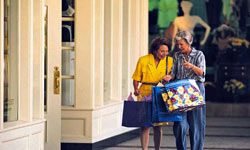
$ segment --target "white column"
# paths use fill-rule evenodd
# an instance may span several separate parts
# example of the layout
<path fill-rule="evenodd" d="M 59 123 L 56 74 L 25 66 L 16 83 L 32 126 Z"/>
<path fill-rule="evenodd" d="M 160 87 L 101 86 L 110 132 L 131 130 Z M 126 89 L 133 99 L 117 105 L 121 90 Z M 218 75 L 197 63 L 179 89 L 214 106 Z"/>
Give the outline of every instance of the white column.
<path fill-rule="evenodd" d="M 123 10 L 122 7 L 123 5 L 122 0 L 113 0 L 113 5 L 111 6 L 113 10 L 112 14 L 113 24 L 113 30 L 111 31 L 112 37 L 111 35 L 112 46 L 113 44 L 111 51 L 111 69 L 111 96 L 110 94 L 111 100 L 120 101 L 122 100 L 122 55 L 122 22 L 123 18 L 122 11 Z"/>
<path fill-rule="evenodd" d="M 131 69 L 130 71 L 133 75 L 134 69 L 135 71 L 137 61 L 138 59 L 141 55 L 140 50 L 141 52 L 140 41 L 141 43 L 140 36 L 140 0 L 136 0 L 138 1 L 133 1 L 133 4 L 131 8 L 131 14 L 134 14 L 130 17 L 131 35 L 131 41 L 130 50 L 132 55 L 130 55 Z"/>
<path fill-rule="evenodd" d="M 122 53 L 123 57 L 122 62 L 122 99 L 126 99 L 130 91 L 131 93 L 132 91 L 133 90 L 129 87 L 132 85 L 131 70 L 130 72 L 131 64 L 130 66 L 131 55 L 132 55 L 130 47 L 131 47 L 131 25 L 130 21 L 131 13 L 131 5 L 132 1 L 130 0 L 124 0 L 123 3 L 123 44 L 122 42 L 123 48 Z"/>
<path fill-rule="evenodd" d="M 129 68 L 131 73 L 129 79 L 132 80 L 132 75 L 135 70 L 137 61 L 138 61 L 139 57 L 140 57 L 148 53 L 148 10 L 148 2 L 144 0 L 139 0 L 137 1 L 133 1 L 133 4 L 130 11 L 132 15 L 131 14 L 129 25 L 130 23 L 131 29 L 131 35 L 130 40 L 131 38 L 130 51 L 131 56 L 130 54 L 129 62 L 130 68 Z M 131 91 L 133 91 L 132 83 L 128 86 L 130 86 Z"/>
<path fill-rule="evenodd" d="M 4 22 L 4 10 L 3 12 L 4 8 L 3 3 L 4 0 L 0 0 L 0 130 L 3 129 L 3 110 L 4 112 L 3 108 L 4 102 L 3 96 L 4 80 L 3 75 L 4 77 L 4 43 L 3 45 L 4 37 L 4 32 L 3 28 Z"/>
<path fill-rule="evenodd" d="M 113 0 L 105 0 L 104 7 L 104 102 L 106 102 L 110 101 L 111 93 L 111 65 L 112 61 L 111 61 L 113 48 L 112 41 L 113 37 L 112 31 L 113 33 L 113 21 L 112 16 L 113 18 L 112 12 L 113 14 L 113 9 L 112 4 L 113 6 Z"/>
<path fill-rule="evenodd" d="M 35 0 L 34 3 L 34 18 L 33 22 L 34 26 L 34 32 L 33 30 L 34 36 L 34 41 L 33 39 L 34 47 L 34 58 L 37 58 L 33 60 L 34 64 L 33 69 L 34 73 L 34 80 L 33 78 L 34 83 L 33 88 L 34 86 L 33 105 L 33 118 L 44 118 L 44 64 L 44 34 L 44 14 L 44 5 L 43 1 L 39 0 Z"/>
<path fill-rule="evenodd" d="M 148 1 L 146 0 L 140 0 L 140 10 L 139 8 L 140 12 L 140 41 L 141 39 L 140 46 L 140 55 L 144 55 L 148 53 Z"/>
<path fill-rule="evenodd" d="M 95 33 L 94 22 L 94 11 L 93 7 L 94 1 L 90 0 L 76 0 L 75 3 L 75 32 L 75 46 L 75 53 L 76 65 L 75 76 L 76 98 L 76 108 L 91 109 L 95 108 L 94 107 L 93 94 L 95 94 L 94 91 L 94 86 L 95 82 L 93 77 L 95 73 L 94 74 L 94 69 L 95 63 L 94 58 L 95 44 L 94 37 Z"/>
<path fill-rule="evenodd" d="M 104 89 L 103 91 L 104 85 L 104 64 L 103 66 L 104 58 L 104 0 L 95 0 L 95 22 L 95 45 L 95 64 L 94 69 L 95 69 L 94 73 L 95 73 L 94 79 L 95 83 L 94 92 L 95 90 L 94 96 L 95 106 L 102 106 L 104 102 Z"/>
<path fill-rule="evenodd" d="M 21 11 L 20 12 L 19 16 L 20 26 L 19 31 L 20 29 L 19 43 L 20 41 L 19 58 L 19 72 L 20 76 L 19 81 L 19 110 L 18 108 L 19 114 L 19 118 L 20 120 L 31 121 L 32 119 L 32 109 L 33 103 L 32 105 L 33 95 L 33 6 L 33 0 L 25 0 L 19 3 L 20 7 L 19 7 Z"/>

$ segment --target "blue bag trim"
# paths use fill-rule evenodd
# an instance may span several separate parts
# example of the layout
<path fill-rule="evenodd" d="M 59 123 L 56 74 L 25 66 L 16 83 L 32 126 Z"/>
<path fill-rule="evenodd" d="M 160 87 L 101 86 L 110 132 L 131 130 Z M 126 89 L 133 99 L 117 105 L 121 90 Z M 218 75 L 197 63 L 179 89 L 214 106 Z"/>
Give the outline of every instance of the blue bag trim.
<path fill-rule="evenodd" d="M 167 83 L 169 84 L 165 84 L 165 87 L 166 89 L 173 88 L 180 86 L 187 85 L 191 85 L 190 82 L 190 80 L 195 80 L 193 79 L 183 79 L 181 80 L 174 81 Z"/>

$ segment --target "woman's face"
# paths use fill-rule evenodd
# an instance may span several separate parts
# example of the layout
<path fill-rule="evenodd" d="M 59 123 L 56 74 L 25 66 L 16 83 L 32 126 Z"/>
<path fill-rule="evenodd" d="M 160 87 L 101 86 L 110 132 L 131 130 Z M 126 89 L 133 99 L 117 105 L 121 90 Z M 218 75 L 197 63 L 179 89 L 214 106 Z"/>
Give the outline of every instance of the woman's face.
<path fill-rule="evenodd" d="M 179 49 L 180 49 L 182 53 L 187 54 L 191 51 L 190 45 L 183 39 L 178 40 L 176 41 L 176 45 L 178 48 Z"/>
<path fill-rule="evenodd" d="M 157 51 L 156 50 L 156 55 L 158 59 L 164 59 L 168 54 L 168 49 L 169 51 L 168 46 L 164 45 L 161 45 Z"/>

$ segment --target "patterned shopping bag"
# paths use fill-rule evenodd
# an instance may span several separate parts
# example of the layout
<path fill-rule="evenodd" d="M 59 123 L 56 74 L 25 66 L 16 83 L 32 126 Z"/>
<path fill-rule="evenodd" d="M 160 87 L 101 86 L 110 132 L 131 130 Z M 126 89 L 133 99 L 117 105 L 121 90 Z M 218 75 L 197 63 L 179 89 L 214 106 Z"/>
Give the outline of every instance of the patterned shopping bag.
<path fill-rule="evenodd" d="M 182 79 L 184 80 L 180 80 L 169 83 L 165 85 L 165 92 L 162 93 L 163 100 L 165 103 L 165 105 L 170 112 L 172 112 L 176 111 L 181 112 L 191 110 L 194 108 L 205 104 L 205 101 L 203 97 L 200 92 L 198 85 L 197 85 L 195 80 L 191 79 Z"/>

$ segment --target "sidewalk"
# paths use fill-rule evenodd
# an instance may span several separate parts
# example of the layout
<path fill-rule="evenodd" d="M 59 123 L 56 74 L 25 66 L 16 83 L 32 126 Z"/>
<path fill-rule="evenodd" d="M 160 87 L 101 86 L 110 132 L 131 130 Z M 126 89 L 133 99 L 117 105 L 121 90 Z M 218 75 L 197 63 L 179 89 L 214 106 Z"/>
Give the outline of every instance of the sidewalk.
<path fill-rule="evenodd" d="M 212 117 L 208 117 L 207 119 L 206 138 L 204 149 L 207 150 L 250 150 L 250 118 L 226 118 L 220 117 L 216 118 Z M 172 125 L 170 125 L 163 128 L 163 136 L 161 148 L 163 150 L 175 150 L 175 141 L 172 130 Z M 119 144 L 111 147 L 106 148 L 103 150 L 141 150 L 139 135 L 138 137 Z M 154 149 L 153 144 L 153 140 L 152 131 L 151 129 L 150 140 L 149 149 L 152 150 Z M 190 148 L 189 143 L 189 139 L 187 142 L 188 146 L 189 150 Z"/>

